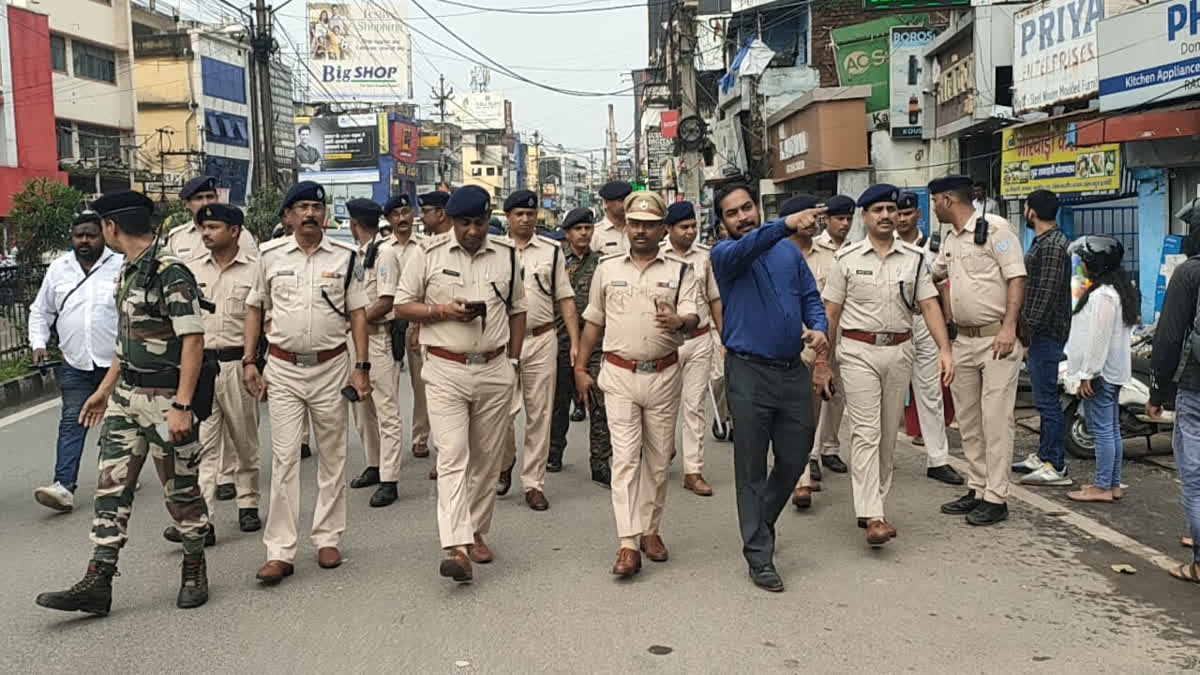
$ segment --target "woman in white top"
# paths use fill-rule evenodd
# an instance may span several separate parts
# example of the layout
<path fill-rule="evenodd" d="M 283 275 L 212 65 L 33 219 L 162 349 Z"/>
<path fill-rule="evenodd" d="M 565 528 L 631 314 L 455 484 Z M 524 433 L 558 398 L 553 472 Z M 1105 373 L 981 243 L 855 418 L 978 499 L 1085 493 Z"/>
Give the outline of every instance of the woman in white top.
<path fill-rule="evenodd" d="M 1081 259 L 1089 284 L 1073 313 L 1066 351 L 1068 358 L 1067 379 L 1080 382 L 1078 395 L 1085 400 L 1086 427 L 1096 442 L 1096 483 L 1068 493 L 1069 498 L 1076 501 L 1109 502 L 1122 498 L 1121 475 L 1123 444 L 1120 429 L 1118 392 L 1131 378 L 1131 357 L 1130 342 L 1132 326 L 1138 322 L 1140 298 L 1121 266 L 1124 250 L 1119 240 L 1103 236 L 1085 236 L 1075 241 L 1067 250 Z"/>

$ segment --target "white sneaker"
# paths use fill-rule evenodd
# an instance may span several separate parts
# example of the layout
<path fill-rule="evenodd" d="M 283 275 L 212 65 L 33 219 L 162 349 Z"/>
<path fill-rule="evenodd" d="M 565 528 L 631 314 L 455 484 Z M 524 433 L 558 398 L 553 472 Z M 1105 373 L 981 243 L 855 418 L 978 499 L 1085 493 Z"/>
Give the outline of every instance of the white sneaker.
<path fill-rule="evenodd" d="M 1055 469 L 1051 463 L 1044 462 L 1041 467 L 1025 476 L 1018 482 L 1023 485 L 1042 486 L 1068 486 L 1073 484 L 1073 481 L 1067 477 L 1067 470 L 1065 469 L 1061 472 Z"/>
<path fill-rule="evenodd" d="M 1010 466 L 1013 472 L 1024 474 L 1033 473 L 1047 463 L 1040 459 L 1036 453 L 1031 453 L 1023 460 L 1015 462 Z"/>
<path fill-rule="evenodd" d="M 34 492 L 35 500 L 39 503 L 49 508 L 59 511 L 68 512 L 73 510 L 73 494 L 60 483 L 56 481 L 51 485 L 37 488 Z"/>

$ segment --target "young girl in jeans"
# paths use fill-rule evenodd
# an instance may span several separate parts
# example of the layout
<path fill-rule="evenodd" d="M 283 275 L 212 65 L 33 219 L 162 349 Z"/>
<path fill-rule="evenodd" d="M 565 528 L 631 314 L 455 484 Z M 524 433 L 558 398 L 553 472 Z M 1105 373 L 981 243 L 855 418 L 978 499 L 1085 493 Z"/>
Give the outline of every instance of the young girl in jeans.
<path fill-rule="evenodd" d="M 1085 400 L 1085 417 L 1088 430 L 1096 442 L 1096 483 L 1066 494 L 1073 501 L 1111 502 L 1122 498 L 1121 471 L 1123 456 L 1123 442 L 1120 431 L 1119 391 L 1131 378 L 1131 357 L 1130 342 L 1132 326 L 1138 322 L 1140 298 L 1122 267 L 1123 247 L 1119 240 L 1103 236 L 1084 236 L 1069 247 L 1069 252 L 1081 258 L 1089 284 L 1073 313 L 1066 351 L 1068 358 L 1067 379 L 1080 381 L 1079 396 Z"/>

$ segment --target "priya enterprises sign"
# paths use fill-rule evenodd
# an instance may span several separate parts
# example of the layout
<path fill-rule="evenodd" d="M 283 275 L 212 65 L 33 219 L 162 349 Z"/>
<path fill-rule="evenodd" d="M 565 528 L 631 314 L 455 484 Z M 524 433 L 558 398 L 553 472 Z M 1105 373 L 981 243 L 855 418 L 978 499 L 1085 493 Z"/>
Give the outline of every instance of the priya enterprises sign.
<path fill-rule="evenodd" d="M 1099 78 L 1100 107 L 1102 112 L 1200 94 L 1200 0 L 1178 0 L 1150 5 L 1100 21 L 1098 31 L 1099 41 L 1103 48 L 1099 61 Z"/>
<path fill-rule="evenodd" d="M 1043 0 L 1016 13 L 1014 17 L 1013 92 L 1013 110 L 1018 113 L 1042 108 L 1059 102 L 1088 97 L 1096 93 L 1098 75 L 1096 26 L 1105 15 L 1105 0 Z"/>

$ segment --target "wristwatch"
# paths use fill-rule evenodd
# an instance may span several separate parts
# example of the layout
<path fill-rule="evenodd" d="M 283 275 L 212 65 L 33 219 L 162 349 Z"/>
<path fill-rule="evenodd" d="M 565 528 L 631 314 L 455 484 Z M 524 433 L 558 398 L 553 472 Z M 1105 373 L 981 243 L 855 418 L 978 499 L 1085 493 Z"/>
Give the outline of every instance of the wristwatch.
<path fill-rule="evenodd" d="M 185 412 L 189 412 L 192 411 L 192 405 L 182 404 L 178 402 L 172 402 L 171 406 L 173 409 Z"/>
<path fill-rule="evenodd" d="M 368 360 L 368 362 L 357 362 L 354 364 L 354 368 L 359 370 L 368 371 L 371 369 L 371 364 Z"/>
<path fill-rule="evenodd" d="M 509 361 L 513 368 L 519 370 L 521 362 L 520 358 L 510 358 Z"/>

